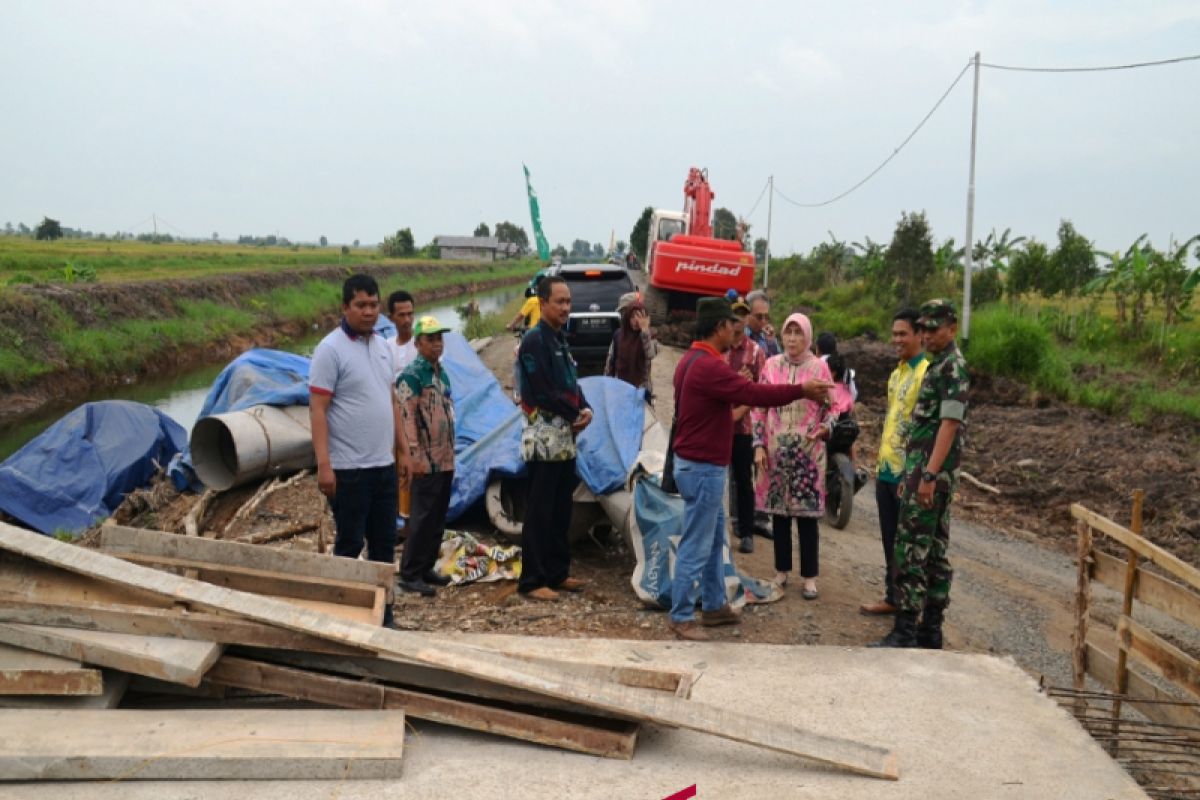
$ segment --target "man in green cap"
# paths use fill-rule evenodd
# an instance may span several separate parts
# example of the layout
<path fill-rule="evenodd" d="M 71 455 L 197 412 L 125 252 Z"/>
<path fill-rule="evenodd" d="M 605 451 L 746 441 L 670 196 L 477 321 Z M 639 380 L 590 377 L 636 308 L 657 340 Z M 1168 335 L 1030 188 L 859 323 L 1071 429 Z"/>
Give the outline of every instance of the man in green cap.
<path fill-rule="evenodd" d="M 724 506 L 727 472 L 731 460 L 734 426 L 732 410 L 735 406 L 780 407 L 802 398 L 821 402 L 833 385 L 820 379 L 801 384 L 772 385 L 755 383 L 732 369 L 724 358 L 734 342 L 736 326 L 745 325 L 725 298 L 711 297 L 698 301 L 694 344 L 678 363 L 674 379 L 676 415 L 672 433 L 675 482 L 685 503 L 683 532 L 677 546 L 672 583 L 672 604 L 667 628 L 680 639 L 704 641 L 709 638 L 703 627 L 740 623 L 739 614 L 727 603 L 722 568 L 722 550 L 726 542 Z M 701 602 L 700 622 L 694 618 L 698 595 Z"/>
<path fill-rule="evenodd" d="M 875 646 L 942 649 L 942 619 L 949 600 L 952 572 L 947 556 L 949 533 L 949 509 L 961 461 L 965 435 L 969 388 L 967 363 L 955 343 L 958 322 L 956 308 L 949 300 L 938 299 L 922 304 L 917 322 L 929 360 L 913 412 L 906 447 L 901 493 L 900 526 L 895 547 L 897 568 L 896 589 L 899 605 L 893 630 Z"/>
<path fill-rule="evenodd" d="M 455 418 L 449 378 L 440 362 L 444 349 L 443 334 L 449 329 L 439 323 L 435 317 L 426 315 L 419 318 L 412 329 L 417 355 L 397 378 L 396 387 L 411 464 L 411 507 L 398 584 L 402 590 L 432 597 L 436 592 L 435 586 L 448 584 L 449 580 L 434 571 L 444 531 L 455 467 Z"/>

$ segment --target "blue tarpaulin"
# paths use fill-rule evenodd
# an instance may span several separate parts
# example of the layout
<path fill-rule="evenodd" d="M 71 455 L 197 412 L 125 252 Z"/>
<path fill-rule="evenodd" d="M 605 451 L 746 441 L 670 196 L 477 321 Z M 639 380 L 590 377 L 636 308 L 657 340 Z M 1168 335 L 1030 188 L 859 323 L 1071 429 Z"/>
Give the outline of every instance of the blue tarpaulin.
<path fill-rule="evenodd" d="M 46 534 L 61 530 L 77 532 L 110 515 L 129 491 L 147 484 L 159 465 L 165 465 L 187 442 L 186 430 L 158 409 L 135 402 L 113 400 L 85 404 L 71 412 L 0 464 L 0 508 L 26 525 Z"/>
<path fill-rule="evenodd" d="M 634 547 L 636 565 L 631 581 L 636 594 L 647 606 L 668 609 L 672 606 L 672 583 L 676 561 L 676 550 L 683 534 L 685 501 L 678 495 L 665 492 L 654 478 L 642 477 L 635 484 L 631 537 Z M 755 579 L 737 571 L 727 540 L 722 546 L 721 572 L 728 602 L 737 608 L 746 602 L 770 602 L 782 598 L 782 593 L 773 584 Z"/>
<path fill-rule="evenodd" d="M 450 333 L 445 336 L 444 363 L 452 385 L 456 417 L 456 469 L 449 514 L 449 519 L 455 519 L 482 496 L 492 476 L 519 477 L 526 470 L 520 455 L 521 412 L 507 396 L 499 383 L 461 335 Z M 640 449 L 644 417 L 644 392 L 622 381 L 604 377 L 581 378 L 584 394 L 594 411 L 593 421 L 578 438 L 577 474 L 595 495 L 607 494 L 622 487 Z"/>
<path fill-rule="evenodd" d="M 450 378 L 456 417 L 456 468 L 449 513 L 450 520 L 457 518 L 482 497 L 492 475 L 514 477 L 524 474 L 519 445 L 522 422 L 520 412 L 462 334 L 446 333 L 443 363 Z M 641 446 L 644 404 L 642 391 L 613 378 L 591 377 L 582 379 L 583 390 L 594 410 L 594 420 L 579 438 L 578 474 L 594 494 L 605 494 L 621 488 Z M 279 351 L 256 349 L 239 356 L 217 376 L 199 417 L 242 409 L 261 404 L 284 406 L 308 403 L 309 358 Z M 181 485 L 181 472 L 173 470 L 177 485 Z M 180 461 L 191 466 L 185 456 Z"/>

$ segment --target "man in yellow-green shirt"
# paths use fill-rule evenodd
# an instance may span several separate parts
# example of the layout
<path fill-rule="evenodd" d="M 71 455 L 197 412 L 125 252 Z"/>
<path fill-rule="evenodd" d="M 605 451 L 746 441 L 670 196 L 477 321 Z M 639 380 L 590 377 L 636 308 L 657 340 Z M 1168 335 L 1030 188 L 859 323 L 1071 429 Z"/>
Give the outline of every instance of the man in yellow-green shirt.
<path fill-rule="evenodd" d="M 888 404 L 879 451 L 876 480 L 876 497 L 885 562 L 886 593 L 882 600 L 864 604 L 859 609 L 866 614 L 893 614 L 898 609 L 895 585 L 896 569 L 894 550 L 900 505 L 898 489 L 904 473 L 905 445 L 911 417 L 928 364 L 922 346 L 922 341 L 917 325 L 918 311 L 906 308 L 895 315 L 892 324 L 891 340 L 900 360 L 888 381 Z"/>

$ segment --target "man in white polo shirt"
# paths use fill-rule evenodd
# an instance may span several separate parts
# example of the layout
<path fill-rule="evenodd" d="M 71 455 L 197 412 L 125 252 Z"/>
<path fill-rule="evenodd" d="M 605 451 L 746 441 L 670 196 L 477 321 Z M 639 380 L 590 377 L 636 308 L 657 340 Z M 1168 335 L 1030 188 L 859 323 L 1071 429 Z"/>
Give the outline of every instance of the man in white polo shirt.
<path fill-rule="evenodd" d="M 415 302 L 413 296 L 407 291 L 401 289 L 393 292 L 387 297 L 387 317 L 396 326 L 397 334 L 386 339 L 392 355 L 393 382 L 417 356 L 414 336 Z"/>
<path fill-rule="evenodd" d="M 383 562 L 395 562 L 395 524 L 398 478 L 408 476 L 409 459 L 393 383 L 392 355 L 386 342 L 373 332 L 380 310 L 379 286 L 372 277 L 359 274 L 346 279 L 342 293 L 342 322 L 315 349 L 310 370 L 310 414 L 319 488 L 329 499 L 336 525 L 334 555 L 357 559 L 366 543 L 368 560 Z M 386 609 L 385 625 L 391 622 L 391 608 Z"/>

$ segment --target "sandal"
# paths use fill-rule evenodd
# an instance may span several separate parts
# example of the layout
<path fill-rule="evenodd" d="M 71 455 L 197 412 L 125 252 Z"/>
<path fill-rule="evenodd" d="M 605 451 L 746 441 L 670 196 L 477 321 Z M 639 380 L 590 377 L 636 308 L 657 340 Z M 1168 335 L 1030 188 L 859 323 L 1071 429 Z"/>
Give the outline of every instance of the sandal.
<path fill-rule="evenodd" d="M 777 572 L 773 580 L 773 582 L 781 588 L 785 587 L 787 585 L 789 574 L 784 572 Z"/>
<path fill-rule="evenodd" d="M 814 600 L 819 596 L 819 592 L 815 586 L 806 586 L 802 589 L 801 596 L 806 600 Z"/>

